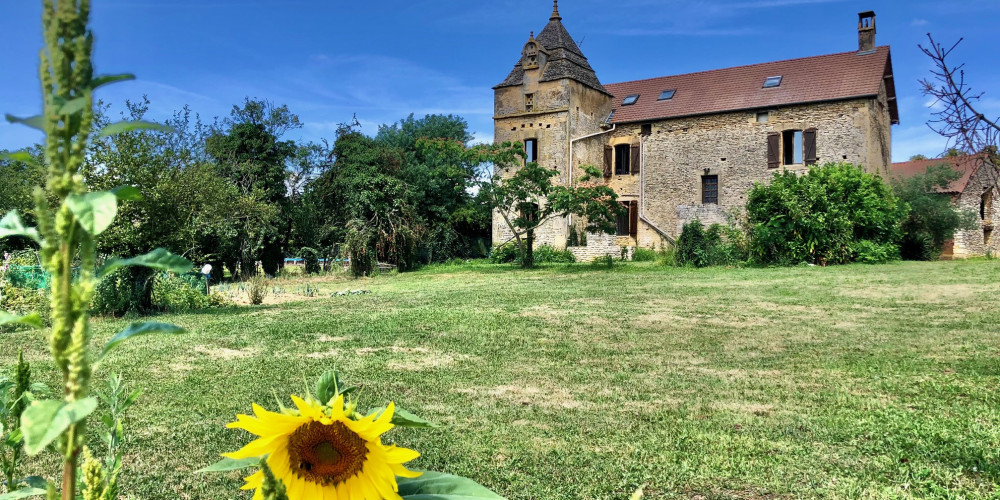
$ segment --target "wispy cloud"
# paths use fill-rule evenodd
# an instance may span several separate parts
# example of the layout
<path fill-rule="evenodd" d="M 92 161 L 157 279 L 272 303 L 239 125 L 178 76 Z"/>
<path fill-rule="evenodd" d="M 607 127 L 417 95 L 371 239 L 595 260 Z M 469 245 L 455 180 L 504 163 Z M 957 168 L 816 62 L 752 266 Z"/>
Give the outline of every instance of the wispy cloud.
<path fill-rule="evenodd" d="M 929 24 L 929 20 L 917 18 L 912 20 L 911 25 L 911 26 L 916 27 L 920 27 L 925 26 Z"/>

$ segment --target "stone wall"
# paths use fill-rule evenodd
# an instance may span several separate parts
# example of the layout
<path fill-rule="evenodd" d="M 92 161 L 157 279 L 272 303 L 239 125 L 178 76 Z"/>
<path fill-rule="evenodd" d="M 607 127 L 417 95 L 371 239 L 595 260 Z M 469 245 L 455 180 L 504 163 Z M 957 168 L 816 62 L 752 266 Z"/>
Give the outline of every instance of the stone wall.
<path fill-rule="evenodd" d="M 971 178 L 964 191 L 954 200 L 958 209 L 976 214 L 977 225 L 976 229 L 958 231 L 954 238 L 953 257 L 960 258 L 985 255 L 988 251 L 994 255 L 1000 255 L 1000 236 L 997 232 L 996 226 L 1000 221 L 1000 193 L 997 170 L 988 164 L 981 166 Z"/>

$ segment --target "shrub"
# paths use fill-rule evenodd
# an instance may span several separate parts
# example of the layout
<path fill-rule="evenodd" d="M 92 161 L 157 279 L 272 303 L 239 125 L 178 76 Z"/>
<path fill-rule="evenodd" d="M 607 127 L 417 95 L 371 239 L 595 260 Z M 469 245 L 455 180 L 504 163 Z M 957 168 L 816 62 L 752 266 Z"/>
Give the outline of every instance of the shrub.
<path fill-rule="evenodd" d="M 678 265 L 677 260 L 677 249 L 676 245 L 667 245 L 658 252 L 658 264 L 666 266 L 674 266 Z"/>
<path fill-rule="evenodd" d="M 140 267 L 124 267 L 116 270 L 97 284 L 91 307 L 92 312 L 97 315 L 121 316 L 130 313 L 138 314 L 149 311 L 151 307 L 151 289 L 150 284 L 153 273 L 151 269 Z"/>
<path fill-rule="evenodd" d="M 545 263 L 572 263 L 576 262 L 576 257 L 570 250 L 558 250 L 550 245 L 541 245 L 534 250 L 534 258 L 536 264 Z"/>
<path fill-rule="evenodd" d="M 152 306 L 158 310 L 168 312 L 179 312 L 202 309 L 210 307 L 212 302 L 202 290 L 185 277 L 164 273 L 159 273 L 152 278 L 151 293 L 150 297 Z"/>
<path fill-rule="evenodd" d="M 756 184 L 748 194 L 747 212 L 750 237 L 749 253 L 751 258 L 760 263 L 790 265 L 805 262 L 824 264 L 848 263 L 857 255 L 853 250 L 855 242 L 866 240 L 877 245 L 898 245 L 902 235 L 901 222 L 908 210 L 905 202 L 896 197 L 879 176 L 865 173 L 859 167 L 848 164 L 828 164 L 811 170 L 804 176 L 789 172 L 775 175 L 769 185 Z"/>
<path fill-rule="evenodd" d="M 38 313 L 48 325 L 50 319 L 50 303 L 48 299 L 48 289 L 21 288 L 8 284 L 4 284 L 0 292 L 0 310 L 18 315 L 23 315 L 33 313 Z"/>
<path fill-rule="evenodd" d="M 894 244 L 880 244 L 865 240 L 861 240 L 853 243 L 852 247 L 853 261 L 868 264 L 879 264 L 899 259 L 899 246 Z"/>
<path fill-rule="evenodd" d="M 300 254 L 303 260 L 304 266 L 304 270 L 306 274 L 318 274 L 321 270 L 319 262 L 319 254 L 317 250 L 307 247 L 301 248 Z"/>
<path fill-rule="evenodd" d="M 247 290 L 248 298 L 251 304 L 256 305 L 262 304 L 265 297 L 267 296 L 269 288 L 269 280 L 264 276 L 258 273 L 258 274 L 247 281 Z"/>
<path fill-rule="evenodd" d="M 901 180 L 893 180 L 893 192 L 908 205 L 908 211 L 902 225 L 903 234 L 900 253 L 905 260 L 932 260 L 941 253 L 945 241 L 953 237 L 957 229 L 975 229 L 976 214 L 958 210 L 952 205 L 948 196 L 940 191 L 961 175 L 946 164 L 929 166 L 925 173 Z"/>
<path fill-rule="evenodd" d="M 673 260 L 678 265 L 691 265 L 695 267 L 703 267 L 719 265 L 737 265 L 747 260 L 746 237 L 740 230 L 719 224 L 713 224 L 706 230 L 700 221 L 696 220 L 683 226 L 681 234 L 677 241 L 676 251 Z"/>
<path fill-rule="evenodd" d="M 517 261 L 519 257 L 519 250 L 517 244 L 513 241 L 497 246 L 492 249 L 489 256 L 489 261 L 496 264 L 507 263 L 512 263 Z"/>
<path fill-rule="evenodd" d="M 632 258 L 632 262 L 652 262 L 657 260 L 658 256 L 657 252 L 653 250 L 648 249 L 644 248 L 636 248 L 633 253 Z"/>

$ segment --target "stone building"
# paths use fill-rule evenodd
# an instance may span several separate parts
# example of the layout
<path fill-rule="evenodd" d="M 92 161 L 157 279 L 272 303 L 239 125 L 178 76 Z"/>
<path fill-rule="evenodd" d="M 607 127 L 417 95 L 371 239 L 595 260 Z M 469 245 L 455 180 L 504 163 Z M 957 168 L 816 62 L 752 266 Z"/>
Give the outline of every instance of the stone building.
<path fill-rule="evenodd" d="M 618 235 L 589 234 L 586 246 L 570 248 L 582 260 L 605 254 L 619 255 L 622 247 L 660 247 L 674 241 L 685 223 L 697 219 L 705 223 L 727 222 L 727 214 L 744 208 L 747 192 L 755 182 L 768 182 L 774 173 L 786 170 L 801 171 L 819 163 L 842 161 L 862 165 L 870 172 L 886 175 L 890 166 L 891 125 L 899 123 L 889 46 L 875 46 L 875 13 L 860 13 L 858 26 L 859 48 L 855 51 L 604 85 L 564 26 L 556 2 L 550 20 L 537 37 L 532 33 L 511 73 L 495 88 L 495 142 L 524 142 L 528 159 L 559 171 L 558 182 L 573 185 L 582 175 L 581 165 L 604 167 L 604 181 L 616 191 L 630 214 L 618 221 Z M 536 233 L 536 242 L 565 248 L 571 227 L 582 229 L 582 221 L 569 217 L 549 220 Z M 494 215 L 493 243 L 507 242 L 513 235 L 500 216 Z"/>
<path fill-rule="evenodd" d="M 994 204 L 994 200 L 1000 200 L 1000 187 L 998 187 L 998 170 L 986 161 L 986 155 L 969 155 L 963 156 L 909 161 L 892 164 L 890 168 L 891 175 L 895 177 L 907 177 L 927 172 L 928 167 L 936 165 L 947 165 L 959 173 L 960 177 L 941 190 L 942 195 L 950 197 L 953 204 L 961 210 L 975 213 L 977 221 L 977 228 L 957 231 L 953 240 L 946 242 L 942 258 L 963 258 L 985 255 L 988 251 L 994 255 L 1000 255 L 1000 240 L 994 236 L 995 221 L 1000 223 L 1000 202 Z"/>

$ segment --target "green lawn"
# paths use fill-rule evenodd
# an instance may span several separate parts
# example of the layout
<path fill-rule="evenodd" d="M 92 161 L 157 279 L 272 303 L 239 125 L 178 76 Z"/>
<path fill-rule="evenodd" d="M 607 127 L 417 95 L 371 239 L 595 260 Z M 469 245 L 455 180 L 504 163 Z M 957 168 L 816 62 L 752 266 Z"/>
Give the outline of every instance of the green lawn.
<path fill-rule="evenodd" d="M 583 264 L 526 271 L 497 266 L 444 267 L 350 283 L 317 280 L 321 297 L 276 305 L 162 317 L 191 329 L 187 335 L 138 340 L 115 351 L 96 376 L 121 370 L 130 384 L 146 390 L 128 422 L 132 441 L 126 461 L 129 498 L 238 499 L 239 475 L 201 476 L 192 472 L 248 441 L 248 435 L 223 426 L 255 401 L 274 408 L 272 392 L 295 393 L 324 370 L 336 366 L 365 387 L 363 398 L 373 406 L 389 400 L 443 425 L 439 429 L 392 431 L 391 439 L 423 452 L 415 466 L 470 476 L 512 499 L 625 498 L 645 482 L 647 498 L 972 498 L 1000 496 L 1000 322 L 996 311 L 1000 289 L 1000 261 L 980 261 L 819 268 L 687 270 L 637 264 L 610 270 Z M 49 383 L 54 380 L 42 335 L 27 332 L 0 335 L 0 366 L 9 371 L 19 345 L 26 349 L 36 374 Z M 124 321 L 97 320 L 97 342 L 106 340 Z M 371 290 L 369 295 L 330 297 L 347 286 Z"/>

